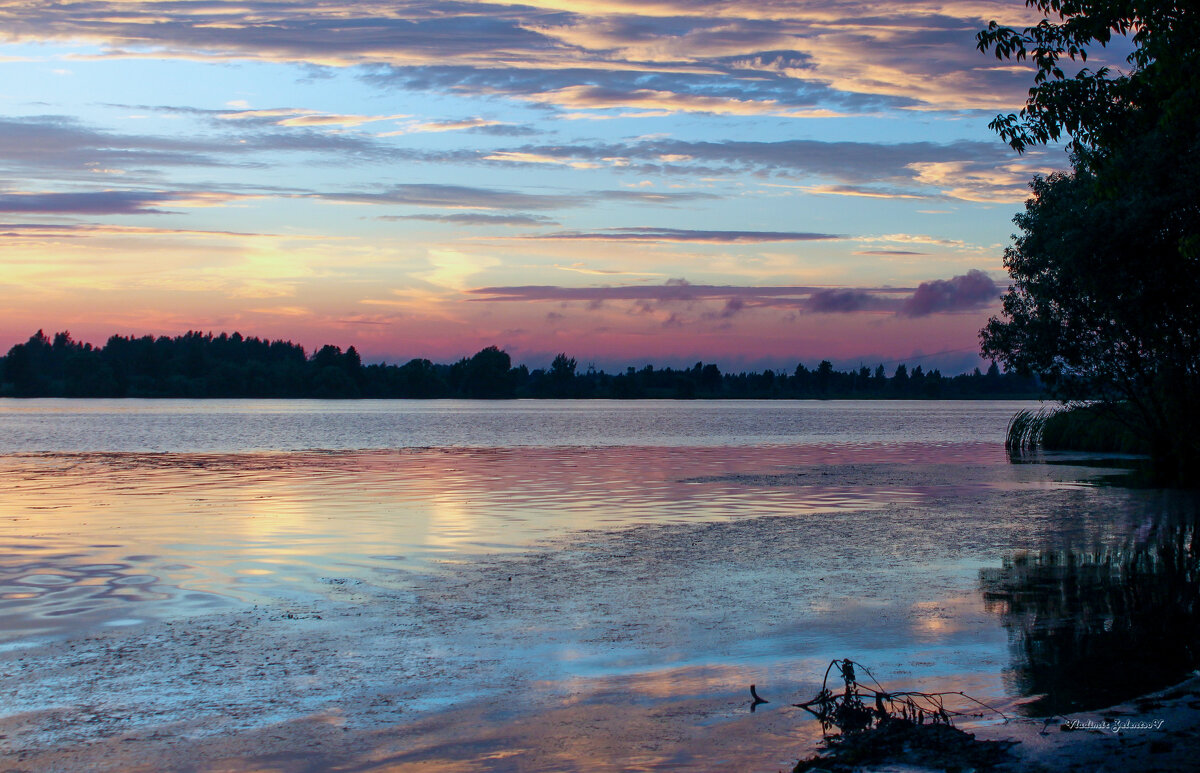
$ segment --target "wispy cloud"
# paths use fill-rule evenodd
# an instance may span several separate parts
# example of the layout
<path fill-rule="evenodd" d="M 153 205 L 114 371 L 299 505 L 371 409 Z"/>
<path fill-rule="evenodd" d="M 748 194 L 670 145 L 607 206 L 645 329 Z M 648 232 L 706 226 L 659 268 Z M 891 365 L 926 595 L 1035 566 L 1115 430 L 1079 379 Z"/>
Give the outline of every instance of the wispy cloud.
<path fill-rule="evenodd" d="M 870 198 L 891 199 L 922 199 L 929 198 L 931 194 L 915 191 L 884 187 L 877 187 L 846 185 L 814 185 L 801 188 L 807 193 L 822 195 L 831 195 Z"/>
<path fill-rule="evenodd" d="M 616 201 L 658 205 L 667 207 L 692 201 L 718 199 L 718 195 L 701 192 L 660 193 L 644 191 L 611 190 L 583 191 L 572 193 L 530 193 L 513 190 L 433 183 L 410 183 L 385 187 L 374 191 L 317 192 L 299 196 L 348 203 L 387 205 L 400 205 L 454 209 L 509 210 L 547 210 L 579 207 L 603 201 Z M 475 223 L 485 222 L 476 218 Z"/>
<path fill-rule="evenodd" d="M 659 242 L 705 243 L 712 244 L 738 244 L 776 242 L 836 240 L 844 237 L 832 234 L 804 232 L 717 230 L 705 230 L 647 227 L 616 227 L 593 232 L 563 231 L 517 237 L 522 239 L 565 241 L 619 241 L 652 243 Z"/>
<path fill-rule="evenodd" d="M 730 140 L 690 141 L 671 138 L 654 138 L 639 142 L 586 144 L 530 145 L 482 154 L 480 160 L 493 163 L 558 165 L 579 168 L 619 168 L 646 174 L 690 175 L 775 174 L 829 181 L 794 187 L 804 193 L 886 199 L 955 199 L 979 202 L 1021 201 L 1027 196 L 1026 179 L 1051 170 L 1044 159 L 1031 155 L 1014 161 L 1009 150 L 998 142 L 964 141 L 941 143 L 925 141 L 892 143 L 882 142 L 803 140 L 761 141 Z"/>
<path fill-rule="evenodd" d="M 724 196 L 703 191 L 673 192 L 655 192 L 643 190 L 608 190 L 606 191 L 597 191 L 592 194 L 596 199 L 628 203 L 649 204 L 668 206 L 675 206 L 693 202 L 719 200 Z"/>
<path fill-rule="evenodd" d="M 926 234 L 888 233 L 889 234 L 870 235 L 854 237 L 854 241 L 870 243 L 915 244 L 922 244 L 953 248 L 968 248 L 974 246 L 960 239 L 953 239 Z"/>
<path fill-rule="evenodd" d="M 665 90 L 640 88 L 624 90 L 592 85 L 576 85 L 534 94 L 521 95 L 519 99 L 540 104 L 553 105 L 566 110 L 605 110 L 628 108 L 666 115 L 674 113 L 703 113 L 717 115 L 748 116 L 772 116 L 790 118 L 826 118 L 843 116 L 847 114 L 824 108 L 800 108 L 782 103 L 774 99 L 751 99 L 683 93 Z"/>
<path fill-rule="evenodd" d="M 0 235 L 12 239 L 50 239 L 79 238 L 95 236 L 173 236 L 189 238 L 197 236 L 239 239 L 284 239 L 300 241 L 308 239 L 325 238 L 300 235 L 195 229 L 161 228 L 94 223 L 72 223 L 68 224 L 52 223 L 0 223 Z M 0 243 L 0 247 L 8 246 Z"/>
<path fill-rule="evenodd" d="M 476 226 L 529 226 L 556 225 L 556 221 L 546 217 L 523 214 L 454 213 L 456 214 L 433 214 L 389 215 L 379 216 L 375 219 L 387 221 L 408 221 L 412 220 L 443 223 L 455 225 Z"/>
<path fill-rule="evenodd" d="M 721 302 L 725 317 L 750 308 L 779 307 L 824 314 L 844 314 L 860 312 L 884 312 L 909 317 L 978 310 L 994 304 L 999 298 L 999 288 L 987 274 L 977 269 L 948 280 L 931 280 L 912 287 L 741 286 L 692 284 L 684 279 L 674 279 L 660 285 L 631 285 L 596 287 L 567 287 L 551 285 L 484 287 L 466 291 L 478 302 L 582 302 L 592 307 L 609 301 L 625 301 L 643 304 Z"/>
<path fill-rule="evenodd" d="M 337 192 L 309 194 L 311 197 L 349 203 L 406 205 L 452 209 L 515 210 L 528 210 L 555 209 L 567 206 L 577 206 L 580 202 L 579 197 L 530 194 L 516 191 L 431 183 L 427 184 L 404 184 L 387 187 L 379 191 Z"/>
<path fill-rule="evenodd" d="M 90 126 L 70 116 L 50 115 L 22 118 L 0 118 L 0 168 L 73 176 L 89 176 L 102 171 L 152 170 L 162 167 L 266 166 L 266 153 L 311 153 L 330 158 L 337 157 L 367 160 L 406 157 L 406 153 L 361 136 L 320 132 L 300 128 L 253 132 L 229 137 L 170 137 L 112 132 Z"/>
<path fill-rule="evenodd" d="M 592 169 L 599 168 L 603 165 L 597 162 L 573 160 L 564 157 L 526 151 L 512 150 L 496 150 L 483 156 L 481 160 L 514 164 L 537 164 L 566 166 L 577 169 Z"/>
<path fill-rule="evenodd" d="M 526 134 L 536 132 L 530 127 L 525 127 L 501 121 L 474 117 L 469 119 L 434 121 L 417 121 L 406 123 L 401 129 L 382 133 L 377 136 L 398 136 L 417 133 L 436 133 L 460 131 L 473 131 L 501 135 L 511 135 Z"/>
<path fill-rule="evenodd" d="M 268 123 L 283 126 L 318 127 L 328 126 L 345 127 L 356 127 L 368 123 L 409 118 L 408 114 L 378 115 L 369 115 L 322 113 L 318 111 L 298 108 L 270 108 L 268 109 L 250 109 L 216 113 L 217 119 L 238 121 L 253 120 L 264 120 Z"/>
<path fill-rule="evenodd" d="M 164 206 L 191 207 L 210 207 L 255 197 L 245 195 L 214 192 L 170 192 L 127 190 L 103 190 L 76 192 L 16 192 L 0 193 L 0 212 L 11 213 L 70 215 L 126 215 L 165 214 Z"/>
<path fill-rule="evenodd" d="M 902 257 L 925 256 L 931 253 L 906 250 L 863 250 L 861 251 L 856 251 L 852 254 L 858 255 L 871 256 L 894 257 Z"/>

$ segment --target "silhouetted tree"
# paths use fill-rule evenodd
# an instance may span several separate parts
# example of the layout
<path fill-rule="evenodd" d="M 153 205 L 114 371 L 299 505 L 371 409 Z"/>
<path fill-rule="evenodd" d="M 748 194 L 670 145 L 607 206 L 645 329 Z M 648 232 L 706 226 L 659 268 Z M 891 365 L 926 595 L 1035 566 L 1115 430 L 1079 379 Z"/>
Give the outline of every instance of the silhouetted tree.
<path fill-rule="evenodd" d="M 1022 232 L 1004 256 L 1013 283 L 1003 300 L 1004 316 L 992 319 L 981 333 L 984 354 L 1024 373 L 1039 374 L 1061 400 L 1090 396 L 1128 404 L 1149 444 L 1160 474 L 1178 481 L 1196 480 L 1194 469 L 1200 462 L 1200 409 L 1193 397 L 1200 389 L 1200 207 L 1200 79 L 1200 5 L 1162 0 L 1031 0 L 1028 4 L 1048 15 L 1042 24 L 1019 31 L 993 24 L 979 35 L 979 46 L 1003 59 L 1031 58 L 1039 70 L 1022 114 L 997 117 L 992 125 L 1017 150 L 1070 135 L 1073 172 L 1033 180 L 1033 195 L 1015 221 Z M 1116 35 L 1127 35 L 1134 45 L 1127 73 L 1084 69 L 1069 78 L 1061 67 L 1061 58 L 1084 59 L 1090 47 L 1107 43 Z"/>
<path fill-rule="evenodd" d="M 469 397 L 490 399 L 509 398 L 515 395 L 513 380 L 510 374 L 511 366 L 511 358 L 507 353 L 495 346 L 490 346 L 477 353 L 466 363 L 461 387 L 464 394 Z"/>
<path fill-rule="evenodd" d="M 413 359 L 398 369 L 397 378 L 398 386 L 397 391 L 402 397 L 427 398 L 445 396 L 448 392 L 448 387 L 444 379 L 440 376 L 432 362 L 426 359 Z"/>
<path fill-rule="evenodd" d="M 828 396 L 832 385 L 833 373 L 834 373 L 832 363 L 827 360 L 822 360 L 819 364 L 817 369 L 813 375 L 813 381 L 817 394 L 823 397 Z"/>
<path fill-rule="evenodd" d="M 711 363 L 703 366 L 700 375 L 700 384 L 703 390 L 708 393 L 712 393 L 719 392 L 721 385 L 721 373 L 717 365 Z"/>
<path fill-rule="evenodd" d="M 553 361 L 548 376 L 551 383 L 551 393 L 556 397 L 569 397 L 575 392 L 574 386 L 577 363 L 575 359 L 569 357 L 564 353 L 559 353 Z"/>
<path fill-rule="evenodd" d="M 13 392 L 18 396 L 31 396 L 43 394 L 50 386 L 48 382 L 51 369 L 47 365 L 47 358 L 45 350 L 49 347 L 49 342 L 42 330 L 38 330 L 25 344 L 18 344 L 9 351 L 5 364 L 5 377 L 13 386 Z"/>

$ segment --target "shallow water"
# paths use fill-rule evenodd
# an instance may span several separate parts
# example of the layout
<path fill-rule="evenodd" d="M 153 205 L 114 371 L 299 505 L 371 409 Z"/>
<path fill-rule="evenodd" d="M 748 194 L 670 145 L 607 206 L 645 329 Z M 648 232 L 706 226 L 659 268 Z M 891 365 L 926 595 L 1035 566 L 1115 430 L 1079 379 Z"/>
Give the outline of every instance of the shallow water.
<path fill-rule="evenodd" d="M 476 554 L 512 551 L 582 529 L 615 529 L 643 523 L 669 523 L 872 508 L 884 502 L 913 501 L 922 494 L 910 481 L 884 480 L 852 488 L 824 484 L 817 474 L 809 487 L 769 486 L 751 492 L 741 480 L 727 478 L 743 471 L 784 470 L 805 462 L 813 454 L 787 449 L 670 449 L 652 448 L 538 449 L 534 448 L 260 454 L 65 454 L 0 457 L 0 473 L 8 483 L 0 494 L 0 608 L 5 614 L 5 637 L 67 630 L 82 626 L 185 613 L 277 597 L 299 598 L 318 594 L 326 577 L 350 578 L 391 587 L 404 584 L 412 573 L 443 570 Z M 877 449 L 860 447 L 850 456 L 874 459 Z"/>
<path fill-rule="evenodd" d="M 35 679 L 10 668 L 13 713 L 66 705 L 120 705 L 112 731 L 212 714 L 242 730 L 329 712 L 366 727 L 393 726 L 400 695 L 411 719 L 483 704 L 498 725 L 515 727 L 549 701 L 643 707 L 699 702 L 673 719 L 637 725 L 660 747 L 665 733 L 742 722 L 746 686 L 753 682 L 775 700 L 754 721 L 782 723 L 788 699 L 810 698 L 829 659 L 848 656 L 870 664 L 884 682 L 962 690 L 1010 708 L 1046 687 L 1017 655 L 1034 627 L 1002 593 L 1053 596 L 1055 583 L 995 572 L 1020 555 L 1145 544 L 1181 507 L 1153 493 L 1100 485 L 1101 471 L 1068 464 L 1010 464 L 1001 445 L 1005 423 L 1024 403 L 605 402 L 34 401 L 0 401 L 0 646 L 17 658 L 27 651 L 69 673 Z M 650 765 L 677 767 L 701 753 L 694 738 Z M 518 740 L 493 728 L 473 749 L 504 750 Z M 68 743 L 81 725 L 37 735 Z M 812 730 L 782 732 L 790 752 Z M 183 630 L 203 631 L 201 656 Z M 191 682 L 177 675 L 180 661 L 194 664 Z M 317 680 L 292 684 L 300 664 Z M 291 651 L 277 661 L 249 653 Z M 629 755 L 646 753 L 631 739 Z"/>

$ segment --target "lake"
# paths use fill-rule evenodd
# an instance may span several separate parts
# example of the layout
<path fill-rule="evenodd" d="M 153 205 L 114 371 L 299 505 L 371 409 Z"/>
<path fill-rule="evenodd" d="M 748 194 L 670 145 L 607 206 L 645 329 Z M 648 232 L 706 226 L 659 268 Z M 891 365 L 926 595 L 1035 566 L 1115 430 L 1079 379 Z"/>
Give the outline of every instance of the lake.
<path fill-rule="evenodd" d="M 408 764 L 417 769 L 774 769 L 794 763 L 819 732 L 794 703 L 812 697 L 831 658 L 853 657 L 888 685 L 962 691 L 1007 711 L 1067 710 L 1174 677 L 1151 668 L 1155 660 L 1184 668 L 1169 643 L 1138 659 L 1137 650 L 1164 637 L 1120 608 L 1130 580 L 1170 575 L 1169 554 L 1194 537 L 1195 500 L 1183 494 L 1113 485 L 1114 470 L 1061 455 L 1014 465 L 1003 450 L 1003 431 L 1018 402 L 2 400 L 0 404 L 0 689 L 10 696 L 0 728 L 9 752 L 46 763 L 89 750 L 114 770 L 152 755 L 169 768 L 172 754 L 296 767 L 312 759 L 366 770 Z M 1111 654 L 1133 664 L 1126 686 L 1091 686 L 1085 674 L 1103 662 L 1077 663 L 1076 679 L 1061 678 L 1027 652 L 1076 650 L 1080 641 L 1112 647 L 1112 631 L 1144 632 Z M 1158 617 L 1174 616 L 1189 587 L 1168 587 L 1156 596 Z M 748 712 L 751 683 L 772 703 Z M 319 739 L 320 748 L 297 750 L 299 737 Z"/>

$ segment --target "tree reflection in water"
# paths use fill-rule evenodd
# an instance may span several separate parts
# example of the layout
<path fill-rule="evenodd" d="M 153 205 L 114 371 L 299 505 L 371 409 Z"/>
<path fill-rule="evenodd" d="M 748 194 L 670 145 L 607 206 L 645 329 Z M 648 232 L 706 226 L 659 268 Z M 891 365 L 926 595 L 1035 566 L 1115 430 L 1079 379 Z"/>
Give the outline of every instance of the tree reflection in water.
<path fill-rule="evenodd" d="M 980 572 L 985 609 L 1001 615 L 1009 634 L 1013 660 L 1011 676 L 1020 695 L 1037 696 L 1022 707 L 1025 713 L 1037 716 L 1103 708 L 1177 683 L 1200 662 L 1200 515 L 1195 497 L 1182 492 L 1162 499 L 1163 508 L 1127 539 L 1087 550 L 1070 547 L 1018 553 L 1006 559 L 1001 567 Z"/>

